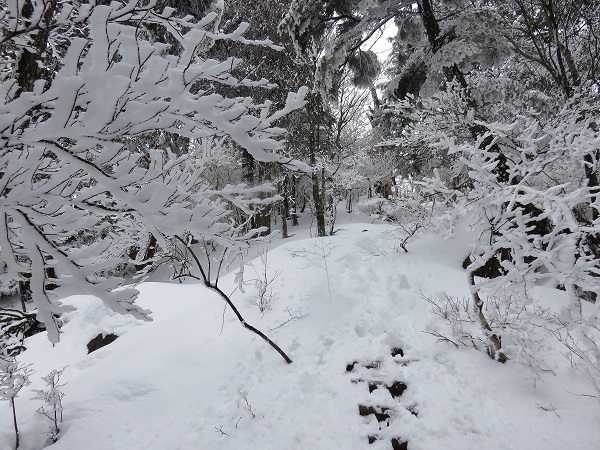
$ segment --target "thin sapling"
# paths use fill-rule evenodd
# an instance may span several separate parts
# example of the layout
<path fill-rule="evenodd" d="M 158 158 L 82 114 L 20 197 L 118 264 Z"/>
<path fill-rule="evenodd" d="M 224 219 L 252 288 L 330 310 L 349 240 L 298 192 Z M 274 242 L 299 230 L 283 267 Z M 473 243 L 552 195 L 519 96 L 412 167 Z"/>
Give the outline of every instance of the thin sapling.
<path fill-rule="evenodd" d="M 32 365 L 27 365 L 17 362 L 15 358 L 11 358 L 5 355 L 0 355 L 0 400 L 6 400 L 10 402 L 13 415 L 13 423 L 15 434 L 15 449 L 19 448 L 19 434 L 15 404 L 15 399 L 22 388 L 31 384 L 29 377 L 34 371 L 29 367 Z"/>
<path fill-rule="evenodd" d="M 312 266 L 320 268 L 324 270 L 326 274 L 329 300 L 331 301 L 332 297 L 331 292 L 330 275 L 327 260 L 333 250 L 337 246 L 330 242 L 326 242 L 322 239 L 318 239 L 317 241 L 310 244 L 308 249 L 304 249 L 290 252 L 293 257 L 300 257 L 305 259 L 309 263 L 303 268 L 307 268 Z"/>
<path fill-rule="evenodd" d="M 253 280 L 256 291 L 255 297 L 251 301 L 252 304 L 258 307 L 259 311 L 264 314 L 265 311 L 270 308 L 271 303 L 277 298 L 277 295 L 273 293 L 272 285 L 282 272 L 281 270 L 277 270 L 273 273 L 269 275 L 268 257 L 268 253 L 265 249 L 260 256 L 260 261 L 261 265 L 259 269 L 253 267 L 257 277 Z"/>
<path fill-rule="evenodd" d="M 59 370 L 53 370 L 46 376 L 41 379 L 46 383 L 47 388 L 43 390 L 37 390 L 33 391 L 37 394 L 37 399 L 42 399 L 45 403 L 36 411 L 40 414 L 51 420 L 51 425 L 46 433 L 53 443 L 57 441 L 60 431 L 59 425 L 62 421 L 63 417 L 63 411 L 62 400 L 65 394 L 61 389 L 65 384 L 60 384 L 60 379 L 66 367 Z"/>

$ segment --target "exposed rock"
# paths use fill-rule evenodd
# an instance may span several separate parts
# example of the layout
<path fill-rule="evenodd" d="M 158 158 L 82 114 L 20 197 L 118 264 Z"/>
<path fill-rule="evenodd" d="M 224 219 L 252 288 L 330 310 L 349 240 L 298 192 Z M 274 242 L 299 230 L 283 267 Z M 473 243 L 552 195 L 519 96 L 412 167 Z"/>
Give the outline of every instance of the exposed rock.
<path fill-rule="evenodd" d="M 89 354 L 115 341 L 119 337 L 112 333 L 106 334 L 100 333 L 87 344 L 88 354 Z"/>

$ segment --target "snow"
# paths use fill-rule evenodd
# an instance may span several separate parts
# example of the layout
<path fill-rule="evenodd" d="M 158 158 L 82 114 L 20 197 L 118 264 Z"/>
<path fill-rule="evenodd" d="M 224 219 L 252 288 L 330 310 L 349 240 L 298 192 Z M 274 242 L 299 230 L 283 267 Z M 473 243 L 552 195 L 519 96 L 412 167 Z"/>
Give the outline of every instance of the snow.
<path fill-rule="evenodd" d="M 431 313 L 419 294 L 468 296 L 466 273 L 459 267 L 468 249 L 469 233 L 446 240 L 430 233 L 408 244 L 409 253 L 396 252 L 390 240 L 389 225 L 366 223 L 346 215 L 336 235 L 322 239 L 333 246 L 328 262 L 332 299 L 328 299 L 326 271 L 293 254 L 313 248 L 308 229 L 293 228 L 294 238 L 273 240 L 268 254 L 269 272 L 283 271 L 273 284 L 275 300 L 263 315 L 250 303 L 255 289 L 248 283 L 243 294 L 236 289 L 235 270 L 220 281 L 221 288 L 231 295 L 249 323 L 267 333 L 294 361 L 288 365 L 263 341 L 242 327 L 219 297 L 197 284 L 146 283 L 139 286 L 139 306 L 153 311 L 153 322 L 144 322 L 112 312 L 91 296 L 73 296 L 67 301 L 78 309 L 65 314 L 60 343 L 53 346 L 42 334 L 28 339 L 19 361 L 34 364 L 32 383 L 17 398 L 22 450 L 36 450 L 45 446 L 46 419 L 34 413 L 40 402 L 32 399 L 32 390 L 43 388 L 42 376 L 64 366 L 64 420 L 58 442 L 49 447 L 56 450 L 274 449 L 390 449 L 392 437 L 407 442 L 410 450 L 465 449 L 596 449 L 600 440 L 600 408 L 597 400 L 583 395 L 595 393 L 583 373 L 571 368 L 558 343 L 543 357 L 554 373 L 535 373 L 512 360 L 503 365 L 472 348 L 441 343 L 424 331 L 434 329 L 451 335 L 444 321 Z M 0 408 L 0 450 L 13 448 L 10 408 Z M 86 343 L 99 333 L 116 333 L 119 339 L 87 356 Z M 389 423 L 380 426 L 373 415 L 359 416 L 359 405 L 391 408 Z M 369 393 L 368 382 L 391 386 L 395 381 L 407 384 L 406 392 L 394 399 L 383 385 Z M 566 302 L 566 294 L 542 287 L 535 294 L 551 303 Z M 278 327 L 290 317 L 288 311 L 300 318 Z M 402 348 L 404 355 L 391 356 L 394 348 Z M 381 437 L 369 446 L 368 435 Z M 377 360 L 380 367 L 366 368 Z"/>

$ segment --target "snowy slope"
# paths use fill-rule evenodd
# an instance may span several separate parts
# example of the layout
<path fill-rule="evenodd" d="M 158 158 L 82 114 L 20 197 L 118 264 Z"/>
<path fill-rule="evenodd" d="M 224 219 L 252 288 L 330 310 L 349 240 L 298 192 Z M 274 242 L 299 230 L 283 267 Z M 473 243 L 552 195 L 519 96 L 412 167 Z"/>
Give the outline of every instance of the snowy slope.
<path fill-rule="evenodd" d="M 409 246 L 409 255 L 391 250 L 386 225 L 345 224 L 335 236 L 323 239 L 334 246 L 328 260 L 332 296 L 329 300 L 325 271 L 292 254 L 312 248 L 315 241 L 298 235 L 269 251 L 269 270 L 283 270 L 273 287 L 278 297 L 264 317 L 249 303 L 255 292 L 250 284 L 243 295 L 238 290 L 232 295 L 250 323 L 264 331 L 295 360 L 289 366 L 266 344 L 243 328 L 228 310 L 222 326 L 223 302 L 200 286 L 150 283 L 141 286 L 140 304 L 154 311 L 152 324 L 113 314 L 89 296 L 73 298 L 78 310 L 68 316 L 61 342 L 53 348 L 42 335 L 30 339 L 21 361 L 35 363 L 32 389 L 42 388 L 39 378 L 53 369 L 68 365 L 64 375 L 64 421 L 60 440 L 49 448 L 58 450 L 271 449 L 387 449 L 406 441 L 410 450 L 519 449 L 597 449 L 600 438 L 600 406 L 595 399 L 577 394 L 593 393 L 584 376 L 569 368 L 567 359 L 550 359 L 555 375 L 543 373 L 541 379 L 525 367 L 510 361 L 503 366 L 471 348 L 439 343 L 424 330 L 445 330 L 445 323 L 431 313 L 419 294 L 467 296 L 466 277 L 460 266 L 464 242 L 427 235 Z M 23 391 L 17 401 L 24 450 L 40 449 L 44 444 L 44 420 L 33 413 L 40 404 Z M 0 409 L 0 450 L 13 448 L 9 407 Z M 120 339 L 87 356 L 85 344 L 100 332 L 116 332 Z M 232 274 L 221 281 L 225 292 L 235 290 Z M 302 317 L 273 330 L 289 317 L 287 310 Z M 380 423 L 374 414 L 360 416 L 361 412 L 380 412 Z M 559 302 L 561 293 L 551 292 Z"/>

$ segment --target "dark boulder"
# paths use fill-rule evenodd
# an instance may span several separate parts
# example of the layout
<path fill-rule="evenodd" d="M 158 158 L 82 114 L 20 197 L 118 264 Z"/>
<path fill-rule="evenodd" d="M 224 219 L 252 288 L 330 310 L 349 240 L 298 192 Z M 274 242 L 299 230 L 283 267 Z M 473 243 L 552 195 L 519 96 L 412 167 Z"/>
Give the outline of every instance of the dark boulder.
<path fill-rule="evenodd" d="M 107 334 L 100 333 L 90 341 L 87 345 L 88 350 L 88 354 L 89 354 L 115 341 L 119 337 L 116 335 L 111 333 Z"/>

